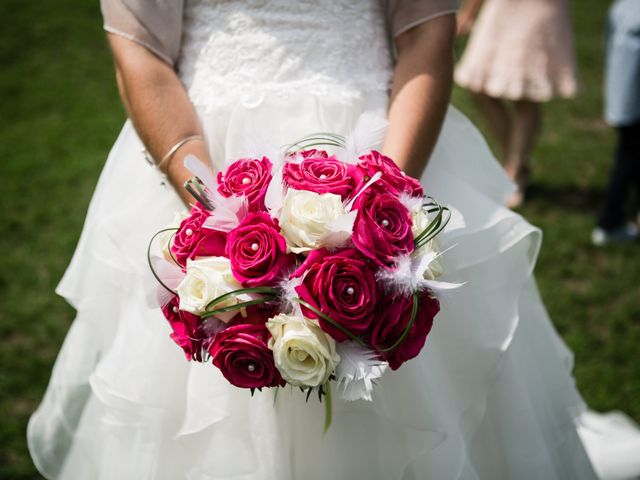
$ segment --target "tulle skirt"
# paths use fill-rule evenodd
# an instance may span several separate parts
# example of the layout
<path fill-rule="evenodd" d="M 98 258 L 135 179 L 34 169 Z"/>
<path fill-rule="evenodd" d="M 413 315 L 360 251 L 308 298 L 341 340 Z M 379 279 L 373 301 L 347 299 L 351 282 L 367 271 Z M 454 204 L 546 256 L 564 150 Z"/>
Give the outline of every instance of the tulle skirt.
<path fill-rule="evenodd" d="M 395 372 L 388 372 L 376 388 L 373 401 L 345 402 L 335 397 L 333 424 L 323 436 L 324 406 L 295 389 L 251 393 L 231 386 L 211 364 L 190 363 L 169 337 L 170 329 L 159 310 L 149 307 L 145 299 L 147 276 L 146 248 L 152 234 L 169 223 L 183 205 L 158 172 L 143 160 L 140 141 L 127 121 L 112 150 L 98 184 L 75 255 L 57 290 L 78 312 L 56 362 L 46 394 L 28 427 L 29 447 L 37 468 L 48 478 L 85 479 L 291 480 L 412 479 L 596 479 L 573 422 L 585 409 L 571 376 L 572 356 L 554 330 L 539 297 L 532 273 L 541 241 L 541 231 L 501 205 L 513 188 L 474 127 L 457 110 L 450 108 L 439 142 L 422 180 L 427 193 L 458 211 L 450 228 L 442 236 L 444 280 L 465 284 L 441 299 L 441 310 L 422 354 Z M 254 108 L 235 104 L 199 111 L 214 161 L 219 165 L 242 154 L 247 144 L 263 139 L 279 145 L 317 131 L 348 133 L 362 112 L 386 108 L 387 97 L 375 94 L 349 99 L 292 94 L 288 99 L 267 99 Z"/>

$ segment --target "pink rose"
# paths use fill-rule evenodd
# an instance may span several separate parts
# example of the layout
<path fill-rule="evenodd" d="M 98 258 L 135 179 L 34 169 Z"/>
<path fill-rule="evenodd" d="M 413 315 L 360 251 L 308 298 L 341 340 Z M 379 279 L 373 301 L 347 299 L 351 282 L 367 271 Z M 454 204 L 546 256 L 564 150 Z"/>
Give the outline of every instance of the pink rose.
<path fill-rule="evenodd" d="M 202 228 L 202 225 L 211 213 L 197 205 L 192 208 L 189 216 L 182 221 L 174 237 L 170 250 L 179 265 L 185 268 L 187 259 L 194 259 L 198 257 L 215 256 L 222 256 L 225 249 L 226 237 L 226 233 L 208 228 Z"/>
<path fill-rule="evenodd" d="M 202 361 L 202 352 L 204 344 L 206 340 L 206 336 L 201 326 L 201 319 L 197 316 L 185 311 L 179 309 L 179 299 L 175 295 L 169 302 L 162 307 L 162 312 L 172 328 L 173 332 L 170 336 L 183 350 L 188 360 Z"/>
<path fill-rule="evenodd" d="M 373 184 L 372 188 L 377 191 L 390 193 L 398 195 L 404 192 L 413 197 L 421 197 L 425 194 L 419 181 L 405 174 L 394 162 L 391 158 L 385 156 L 374 150 L 367 154 L 359 157 L 359 166 L 363 173 L 364 181 L 369 180 L 376 172 L 382 172 L 382 178 Z"/>
<path fill-rule="evenodd" d="M 272 285 L 276 283 L 291 263 L 292 257 L 286 254 L 286 239 L 279 233 L 278 220 L 272 219 L 268 213 L 249 213 L 235 229 L 229 232 L 225 255 L 230 259 L 232 272 L 237 280 L 247 287 Z"/>
<path fill-rule="evenodd" d="M 432 297 L 426 291 L 419 296 L 419 307 L 415 321 L 405 338 L 396 349 L 390 352 L 381 352 L 380 357 L 384 360 L 388 361 L 391 369 L 396 370 L 406 361 L 417 356 L 424 346 L 427 337 L 432 327 L 434 318 L 440 308 L 438 300 Z M 382 307 L 376 312 L 376 323 L 371 333 L 370 344 L 377 351 L 393 346 L 403 333 L 411 318 L 413 305 L 413 296 L 407 297 L 395 297 L 379 305 Z"/>
<path fill-rule="evenodd" d="M 314 149 L 309 149 L 297 152 L 297 153 L 305 159 L 310 158 L 329 158 L 329 154 L 324 150 Z"/>
<path fill-rule="evenodd" d="M 227 380 L 232 384 L 241 388 L 256 388 L 281 386 L 285 384 L 275 365 L 273 355 L 267 346 L 267 342 L 269 333 L 264 324 L 238 324 L 227 328 L 217 334 L 209 350 L 214 365 L 219 368 Z"/>
<path fill-rule="evenodd" d="M 369 258 L 379 265 L 389 268 L 393 267 L 398 256 L 412 253 L 414 249 L 414 239 L 412 231 L 412 222 L 409 210 L 400 202 L 395 194 L 385 193 L 369 192 L 360 196 L 356 202 L 356 207 L 358 211 L 353 230 L 352 241 L 355 246 L 364 256 Z"/>
<path fill-rule="evenodd" d="M 266 192 L 272 176 L 272 164 L 268 158 L 264 157 L 260 160 L 256 159 L 241 159 L 236 161 L 229 166 L 225 172 L 218 172 L 217 178 L 218 182 L 218 192 L 226 197 L 237 196 L 244 196 L 247 198 L 249 211 L 253 212 L 265 210 L 264 200 Z"/>
<path fill-rule="evenodd" d="M 302 284 L 295 288 L 301 299 L 310 304 L 356 336 L 361 335 L 368 331 L 374 319 L 373 315 L 378 296 L 374 273 L 370 268 L 367 261 L 355 249 L 351 248 L 332 254 L 326 249 L 312 251 L 304 262 L 292 276 L 296 278 L 304 275 Z M 329 334 L 337 341 L 346 341 L 349 337 L 345 333 L 309 309 L 303 307 L 303 314 L 309 318 L 317 318 L 322 329 Z"/>
<path fill-rule="evenodd" d="M 352 194 L 362 175 L 357 167 L 340 161 L 334 157 L 330 157 L 323 151 L 310 150 L 302 153 L 304 159 L 300 163 L 286 162 L 283 171 L 283 177 L 286 185 L 297 190 L 306 190 L 321 194 L 328 193 L 339 195 L 344 200 Z"/>

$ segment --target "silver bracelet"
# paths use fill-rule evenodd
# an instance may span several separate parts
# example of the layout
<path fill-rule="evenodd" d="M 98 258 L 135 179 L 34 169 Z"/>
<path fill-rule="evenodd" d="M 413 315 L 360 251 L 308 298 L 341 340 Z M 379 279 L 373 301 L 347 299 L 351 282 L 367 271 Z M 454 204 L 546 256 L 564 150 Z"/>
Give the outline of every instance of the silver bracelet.
<path fill-rule="evenodd" d="M 204 138 L 200 135 L 194 135 L 185 138 L 179 141 L 174 145 L 170 149 L 161 160 L 157 163 L 145 148 L 143 151 L 146 161 L 160 170 L 164 164 L 170 160 L 173 156 L 182 146 L 191 141 L 198 140 L 204 141 Z"/>

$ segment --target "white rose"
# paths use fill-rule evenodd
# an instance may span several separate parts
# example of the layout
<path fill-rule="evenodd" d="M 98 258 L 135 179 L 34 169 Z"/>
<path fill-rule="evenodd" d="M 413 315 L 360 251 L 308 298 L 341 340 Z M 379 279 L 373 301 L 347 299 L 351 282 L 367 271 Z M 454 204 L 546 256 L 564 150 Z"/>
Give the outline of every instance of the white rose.
<path fill-rule="evenodd" d="M 269 340 L 268 347 L 273 351 L 275 364 L 284 379 L 292 385 L 307 387 L 314 387 L 326 383 L 340 361 L 340 356 L 336 353 L 335 341 L 328 335 L 313 321 L 302 317 L 280 314 L 266 321 L 266 325 L 272 336 Z"/>
<path fill-rule="evenodd" d="M 291 251 L 295 253 L 301 253 L 321 247 L 323 239 L 331 232 L 331 223 L 346 213 L 340 196 L 328 193 L 322 194 L 308 191 L 289 189 L 285 196 L 279 221 L 282 232 Z"/>
<path fill-rule="evenodd" d="M 441 264 L 437 259 L 440 252 L 440 245 L 438 240 L 435 237 L 422 247 L 414 252 L 414 255 L 419 256 L 429 255 L 432 259 L 429 264 L 424 273 L 424 278 L 428 280 L 433 280 L 442 275 L 443 271 Z M 423 207 L 421 206 L 410 211 L 412 220 L 412 232 L 415 238 L 423 232 L 427 227 L 429 223 L 429 220 Z"/>
<path fill-rule="evenodd" d="M 207 257 L 199 259 L 187 261 L 186 276 L 178 286 L 177 291 L 180 301 L 180 309 L 196 314 L 203 314 L 207 305 L 214 299 L 226 293 L 242 288 L 231 272 L 231 265 L 229 259 L 222 257 Z M 214 307 L 219 308 L 234 305 L 246 299 L 235 296 L 229 296 Z M 238 312 L 230 311 L 215 315 L 221 320 L 227 322 Z"/>

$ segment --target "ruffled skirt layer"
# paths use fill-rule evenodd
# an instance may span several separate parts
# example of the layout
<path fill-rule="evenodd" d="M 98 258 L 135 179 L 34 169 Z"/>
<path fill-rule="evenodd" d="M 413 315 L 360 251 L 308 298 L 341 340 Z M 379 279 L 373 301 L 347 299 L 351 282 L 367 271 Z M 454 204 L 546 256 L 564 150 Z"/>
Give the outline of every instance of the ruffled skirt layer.
<path fill-rule="evenodd" d="M 149 307 L 145 301 L 146 247 L 153 233 L 168 224 L 182 206 L 177 196 L 142 158 L 141 145 L 130 123 L 126 123 L 111 152 L 92 201 L 79 245 L 58 290 L 79 312 L 57 359 L 47 392 L 28 429 L 29 446 L 36 465 L 47 478 L 235 480 L 339 479 L 587 479 L 596 478 L 573 423 L 584 407 L 571 375 L 572 357 L 552 327 L 537 292 L 532 273 L 541 240 L 540 232 L 501 204 L 513 189 L 477 132 L 461 114 L 451 108 L 434 155 L 422 179 L 426 192 L 461 213 L 442 237 L 444 279 L 466 285 L 442 298 L 442 307 L 422 354 L 395 372 L 388 372 L 374 391 L 374 402 L 346 402 L 334 397 L 334 418 L 330 431 L 323 437 L 324 406 L 295 390 L 250 393 L 230 386 L 213 365 L 189 363 L 169 337 L 170 330 L 160 311 Z M 253 108 L 235 105 L 200 112 L 213 157 L 218 164 L 243 153 L 246 146 L 265 138 L 279 146 L 318 131 L 349 132 L 362 112 L 386 107 L 386 98 L 376 95 L 347 100 L 291 94 L 293 98 L 267 100 Z"/>

